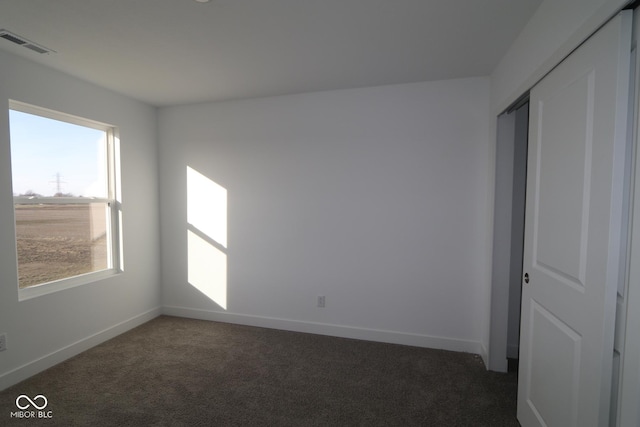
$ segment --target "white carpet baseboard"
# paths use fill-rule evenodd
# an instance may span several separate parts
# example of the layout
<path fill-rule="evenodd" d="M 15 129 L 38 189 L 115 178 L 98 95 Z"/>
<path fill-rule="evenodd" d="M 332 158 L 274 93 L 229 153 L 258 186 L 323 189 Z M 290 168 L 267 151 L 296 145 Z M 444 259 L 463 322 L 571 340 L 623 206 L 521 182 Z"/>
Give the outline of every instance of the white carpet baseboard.
<path fill-rule="evenodd" d="M 163 314 L 173 316 L 267 328 L 379 342 L 478 354 L 486 364 L 486 350 L 480 342 L 410 333 L 393 331 L 372 329 L 322 323 L 212 311 L 172 306 L 165 306 L 153 309 L 112 326 L 0 375 L 0 391 L 5 389 L 89 349 L 145 323 Z"/>
<path fill-rule="evenodd" d="M 158 307 L 143 313 L 135 316 L 64 347 L 27 363 L 4 374 L 0 375 L 0 391 L 1 391 L 34 375 L 60 363 L 93 347 L 145 323 L 162 314 L 162 309 Z"/>
<path fill-rule="evenodd" d="M 477 354 L 481 356 L 484 354 L 483 347 L 480 342 L 410 333 L 372 329 L 338 325 L 259 316 L 220 312 L 173 306 L 163 306 L 162 314 L 179 317 L 222 322 L 275 329 L 324 335 L 412 346 Z"/>

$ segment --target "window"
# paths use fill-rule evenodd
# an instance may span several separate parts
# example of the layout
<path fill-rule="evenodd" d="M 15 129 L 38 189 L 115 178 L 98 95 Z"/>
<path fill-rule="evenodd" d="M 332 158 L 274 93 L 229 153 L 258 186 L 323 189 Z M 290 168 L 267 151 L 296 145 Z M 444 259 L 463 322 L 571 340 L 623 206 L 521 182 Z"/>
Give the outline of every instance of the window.
<path fill-rule="evenodd" d="M 49 110 L 10 101 L 10 138 L 19 284 L 19 294 L 21 299 L 89 282 L 114 273 L 119 265 L 118 258 L 118 205 L 115 195 L 114 127 Z"/>

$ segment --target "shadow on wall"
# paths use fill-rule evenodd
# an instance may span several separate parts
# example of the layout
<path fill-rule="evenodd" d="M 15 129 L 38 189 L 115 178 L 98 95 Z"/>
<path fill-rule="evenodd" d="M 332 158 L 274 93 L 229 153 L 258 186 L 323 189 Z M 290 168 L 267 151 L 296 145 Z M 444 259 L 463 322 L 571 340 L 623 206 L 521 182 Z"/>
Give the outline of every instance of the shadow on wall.
<path fill-rule="evenodd" d="M 227 190 L 191 167 L 187 166 L 187 208 L 188 266 L 188 283 L 201 292 L 222 308 L 227 310 Z"/>

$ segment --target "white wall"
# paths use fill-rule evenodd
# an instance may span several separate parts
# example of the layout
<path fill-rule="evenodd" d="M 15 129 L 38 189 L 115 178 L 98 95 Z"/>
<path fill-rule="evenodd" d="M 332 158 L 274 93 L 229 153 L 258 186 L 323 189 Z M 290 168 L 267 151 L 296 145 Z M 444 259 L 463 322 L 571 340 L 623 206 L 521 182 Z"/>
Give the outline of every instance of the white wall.
<path fill-rule="evenodd" d="M 156 128 L 155 109 L 140 103 L 4 52 L 0 52 L 0 104 L 5 109 L 0 111 L 0 255 L 0 332 L 7 333 L 8 350 L 0 353 L 0 390 L 8 386 L 112 336 L 159 314 L 159 236 Z M 18 302 L 16 255 L 10 164 L 8 99 L 16 100 L 119 126 L 121 144 L 123 223 L 125 273 L 90 284 Z"/>
<path fill-rule="evenodd" d="M 165 108 L 159 110 L 163 298 L 166 313 L 281 328 L 481 353 L 482 320 L 485 315 L 482 292 L 487 288 L 482 282 L 489 256 L 483 249 L 487 241 L 489 162 L 488 122 L 489 87 L 487 78 L 466 79 L 380 87 Z M 228 304 L 225 310 L 188 284 L 187 218 L 186 214 L 186 166 L 194 168 L 228 190 Z M 316 296 L 326 295 L 326 309 L 316 308 Z"/>

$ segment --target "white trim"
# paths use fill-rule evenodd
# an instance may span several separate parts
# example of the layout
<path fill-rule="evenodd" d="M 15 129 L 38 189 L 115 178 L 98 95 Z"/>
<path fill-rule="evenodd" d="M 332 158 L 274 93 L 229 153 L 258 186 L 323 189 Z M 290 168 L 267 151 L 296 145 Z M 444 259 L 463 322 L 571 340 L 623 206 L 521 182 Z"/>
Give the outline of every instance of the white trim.
<path fill-rule="evenodd" d="M 57 350 L 0 375 L 0 391 L 1 391 L 28 378 L 60 363 L 89 349 L 145 323 L 157 317 L 161 314 L 161 308 L 157 307 L 148 311 L 121 322 Z"/>
<path fill-rule="evenodd" d="M 9 102 L 9 109 L 21 112 L 51 119 L 103 131 L 108 132 L 115 126 L 109 124 L 61 112 L 43 107 L 33 105 L 10 99 Z"/>
<path fill-rule="evenodd" d="M 18 289 L 18 300 L 22 301 L 48 294 L 92 283 L 120 274 L 122 271 L 114 267 L 108 269 L 87 273 L 58 280 L 30 286 Z"/>
<path fill-rule="evenodd" d="M 485 360 L 487 355 L 480 341 L 457 339 L 402 332 L 354 327 L 332 324 L 241 314 L 197 309 L 173 306 L 163 306 L 162 314 L 172 316 L 212 321 L 283 330 L 346 338 L 405 345 L 420 347 L 478 354 Z"/>
<path fill-rule="evenodd" d="M 491 288 L 491 297 L 489 353 L 487 368 L 492 371 L 501 372 L 508 372 L 507 354 L 508 332 L 509 290 L 510 286 L 512 214 L 513 209 L 512 202 L 516 115 L 515 111 L 510 114 L 502 114 L 496 118 L 496 140 L 493 159 L 495 179 L 493 191 L 494 195 L 493 214 Z"/>
<path fill-rule="evenodd" d="M 164 315 L 236 324 L 314 334 L 371 341 L 478 354 L 487 366 L 487 351 L 480 341 L 464 340 L 401 332 L 353 327 L 322 323 L 212 311 L 172 306 L 164 306 L 155 308 L 98 332 L 0 375 L 0 392 L 5 389 L 64 361 L 160 316 Z"/>
<path fill-rule="evenodd" d="M 635 426 L 640 425 L 640 411 L 638 407 L 638 399 L 640 395 L 640 337 L 637 332 L 640 324 L 640 141 L 640 56 L 637 52 L 640 35 L 637 25 L 640 21 L 640 9 L 635 9 L 634 16 L 636 52 L 635 87 L 635 106 L 633 130 L 634 168 L 631 186 L 630 238 L 629 261 L 626 301 L 626 316 L 624 330 L 624 340 L 620 374 L 618 418 L 617 426 Z"/>
<path fill-rule="evenodd" d="M 521 96 L 533 87 L 553 69 L 596 32 L 611 19 L 632 2 L 632 0 L 608 0 L 601 6 L 570 36 L 543 62 L 534 70 L 530 73 L 528 77 L 501 99 L 497 99 L 492 102 L 494 115 L 492 116 L 497 116 L 509 108 Z"/>
<path fill-rule="evenodd" d="M 484 343 L 480 342 L 480 349 L 479 354 L 484 364 L 486 369 L 488 370 L 489 362 L 489 354 L 486 347 Z"/>
<path fill-rule="evenodd" d="M 117 142 L 117 128 L 111 125 L 53 110 L 9 99 L 9 110 L 17 111 L 39 117 L 102 131 L 105 135 L 104 147 L 106 174 L 106 181 L 107 197 L 65 197 L 33 196 L 13 196 L 14 208 L 19 205 L 75 205 L 106 204 L 107 265 L 106 269 L 25 287 L 18 289 L 18 297 L 20 301 L 94 282 L 122 272 L 122 259 L 121 204 L 117 198 L 119 181 L 119 160 L 116 156 Z"/>

